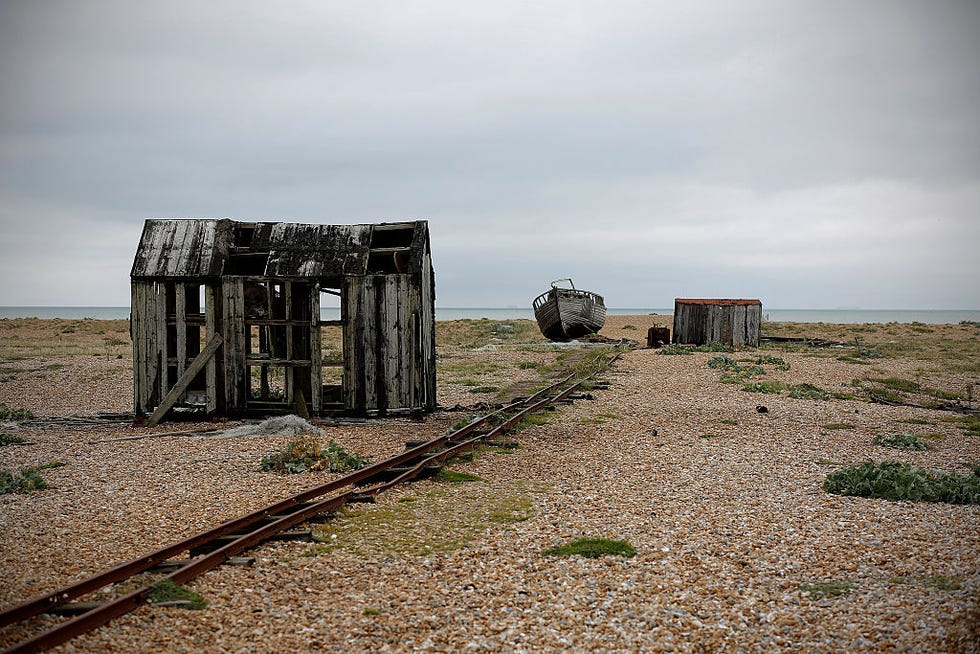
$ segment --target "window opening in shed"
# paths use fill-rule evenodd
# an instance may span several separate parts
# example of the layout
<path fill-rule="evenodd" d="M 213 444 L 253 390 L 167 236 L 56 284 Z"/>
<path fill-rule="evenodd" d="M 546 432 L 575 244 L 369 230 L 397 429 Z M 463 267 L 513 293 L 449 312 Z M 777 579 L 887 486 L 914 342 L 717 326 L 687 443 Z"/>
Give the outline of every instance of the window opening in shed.
<path fill-rule="evenodd" d="M 266 365 L 248 366 L 249 392 L 249 403 L 256 406 L 274 404 L 285 404 L 287 394 L 287 370 L 284 366 Z"/>
<path fill-rule="evenodd" d="M 346 363 L 345 348 L 345 324 L 343 312 L 343 291 L 339 286 L 335 288 L 325 287 L 320 288 L 321 334 L 321 397 L 323 407 L 327 409 L 343 409 L 346 385 L 345 368 Z"/>
<path fill-rule="evenodd" d="M 414 237 L 414 225 L 375 225 L 372 230 L 368 260 L 368 272 L 374 274 L 392 274 L 403 273 L 408 270 L 411 248 Z"/>

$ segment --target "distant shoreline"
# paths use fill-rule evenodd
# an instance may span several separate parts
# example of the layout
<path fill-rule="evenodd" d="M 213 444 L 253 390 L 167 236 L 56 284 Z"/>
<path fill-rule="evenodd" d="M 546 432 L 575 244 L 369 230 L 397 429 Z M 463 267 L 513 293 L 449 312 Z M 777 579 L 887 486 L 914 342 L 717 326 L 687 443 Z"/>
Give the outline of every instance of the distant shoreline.
<path fill-rule="evenodd" d="M 980 309 L 942 310 L 784 309 L 768 309 L 763 307 L 764 321 L 779 322 L 827 323 L 838 324 L 896 323 L 955 324 L 965 321 L 980 322 Z M 130 310 L 128 306 L 112 307 L 82 307 L 0 306 L 0 319 L 25 318 L 70 319 L 128 319 Z M 531 308 L 470 308 L 436 307 L 436 320 L 479 319 L 483 318 L 499 320 L 520 319 L 534 319 Z M 608 308 L 608 315 L 655 315 L 673 316 L 673 308 Z M 324 319 L 334 319 L 339 317 L 339 310 L 334 307 L 322 309 L 321 313 Z"/>

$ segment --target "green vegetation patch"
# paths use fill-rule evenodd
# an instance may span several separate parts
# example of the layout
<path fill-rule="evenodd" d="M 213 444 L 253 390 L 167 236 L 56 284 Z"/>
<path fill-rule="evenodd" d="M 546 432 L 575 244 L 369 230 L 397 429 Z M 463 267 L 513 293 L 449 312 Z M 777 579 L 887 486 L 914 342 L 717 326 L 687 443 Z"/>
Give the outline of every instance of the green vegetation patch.
<path fill-rule="evenodd" d="M 864 359 L 863 359 L 845 355 L 841 356 L 837 356 L 837 360 L 847 363 L 858 365 L 871 365 L 871 362 Z"/>
<path fill-rule="evenodd" d="M 815 385 L 805 383 L 791 386 L 789 392 L 790 397 L 798 399 L 809 399 L 824 400 L 829 399 L 830 396 L 828 392 Z"/>
<path fill-rule="evenodd" d="M 882 433 L 874 437 L 874 444 L 882 446 L 897 449 L 901 449 L 916 450 L 920 451 L 928 449 L 927 444 L 918 436 L 914 434 L 906 432 L 906 433 L 882 435 Z"/>
<path fill-rule="evenodd" d="M 38 473 L 43 470 L 61 467 L 67 465 L 62 462 L 53 462 L 23 469 L 15 473 L 5 470 L 0 472 L 0 494 L 6 494 L 13 493 L 24 494 L 47 488 L 47 482 Z"/>
<path fill-rule="evenodd" d="M 544 425 L 549 423 L 550 419 L 548 415 L 543 413 L 533 413 L 526 415 L 512 427 L 509 431 L 513 432 L 522 430 L 531 427 Z"/>
<path fill-rule="evenodd" d="M 323 448 L 315 437 L 304 437 L 292 441 L 279 451 L 263 457 L 260 464 L 262 470 L 282 474 L 290 474 L 311 471 L 345 472 L 362 468 L 367 462 L 360 455 L 349 453 L 332 440 Z"/>
<path fill-rule="evenodd" d="M 907 577 L 901 576 L 890 578 L 889 582 L 893 584 L 914 585 L 944 591 L 956 591 L 964 589 L 962 579 L 953 577 L 947 577 L 940 575 L 933 576 Z"/>
<path fill-rule="evenodd" d="M 175 602 L 182 602 L 176 607 L 192 610 L 202 610 L 206 607 L 206 603 L 200 595 L 186 588 L 175 583 L 169 579 L 164 579 L 153 585 L 148 598 L 152 602 L 156 604 Z"/>
<path fill-rule="evenodd" d="M 830 423 L 828 424 L 822 425 L 822 428 L 828 430 L 848 430 L 856 428 L 853 424 L 845 423 Z"/>
<path fill-rule="evenodd" d="M 621 556 L 627 558 L 634 557 L 637 551 L 626 541 L 597 538 L 582 538 L 570 542 L 564 545 L 545 550 L 543 554 L 547 556 L 572 556 L 576 555 L 588 558 L 598 558 L 604 556 Z"/>
<path fill-rule="evenodd" d="M 736 367 L 737 365 L 736 360 L 726 355 L 717 355 L 709 359 L 707 363 L 708 367 L 723 370 Z"/>
<path fill-rule="evenodd" d="M 830 598 L 844 596 L 851 592 L 853 586 L 852 582 L 843 581 L 839 582 L 825 582 L 803 583 L 799 585 L 800 590 L 809 594 L 814 598 Z"/>
<path fill-rule="evenodd" d="M 700 352 L 733 352 L 734 348 L 717 341 L 711 341 L 709 342 L 695 347 L 694 350 Z"/>
<path fill-rule="evenodd" d="M 970 476 L 924 469 L 901 462 L 883 462 L 879 464 L 867 462 L 858 466 L 850 466 L 829 474 L 823 485 L 824 491 L 835 494 L 893 500 L 937 502 L 956 504 L 980 504 L 980 467 L 975 468 Z"/>
<path fill-rule="evenodd" d="M 952 423 L 965 432 L 966 435 L 975 436 L 980 436 L 980 416 L 956 416 L 954 417 L 943 418 L 944 421 Z"/>
<path fill-rule="evenodd" d="M 17 409 L 12 409 L 0 401 L 0 420 L 6 420 L 20 422 L 35 418 L 31 411 L 23 408 Z"/>
<path fill-rule="evenodd" d="M 869 380 L 886 388 L 902 392 L 916 393 L 920 391 L 922 386 L 917 382 L 897 377 L 887 377 L 883 378 L 873 378 Z"/>
<path fill-rule="evenodd" d="M 24 438 L 18 435 L 5 433 L 0 433 L 0 446 L 4 446 L 18 444 L 23 444 L 27 442 Z"/>
<path fill-rule="evenodd" d="M 742 391 L 767 394 L 777 394 L 786 389 L 788 385 L 781 381 L 767 380 L 762 381 L 756 381 L 747 383 L 742 386 Z"/>
<path fill-rule="evenodd" d="M 693 354 L 693 350 L 694 349 L 677 344 L 669 344 L 659 349 L 659 354 L 664 355 L 689 355 Z"/>
<path fill-rule="evenodd" d="M 473 482 L 482 482 L 486 480 L 478 476 L 464 472 L 451 470 L 443 467 L 433 478 L 437 481 L 454 484 L 468 483 Z"/>
<path fill-rule="evenodd" d="M 432 484 L 424 492 L 420 486 L 412 502 L 401 501 L 390 504 L 361 504 L 345 507 L 329 521 L 314 527 L 314 537 L 318 544 L 311 548 L 304 556 L 315 556 L 339 549 L 361 555 L 384 556 L 417 556 L 454 551 L 479 538 L 484 538 L 488 528 L 501 528 L 533 517 L 534 496 L 549 489 L 547 485 L 530 482 L 509 482 L 500 484 Z"/>
<path fill-rule="evenodd" d="M 778 370 L 789 370 L 790 366 L 784 359 L 767 354 L 765 355 L 761 355 L 756 357 L 754 362 L 759 365 L 771 365 Z"/>

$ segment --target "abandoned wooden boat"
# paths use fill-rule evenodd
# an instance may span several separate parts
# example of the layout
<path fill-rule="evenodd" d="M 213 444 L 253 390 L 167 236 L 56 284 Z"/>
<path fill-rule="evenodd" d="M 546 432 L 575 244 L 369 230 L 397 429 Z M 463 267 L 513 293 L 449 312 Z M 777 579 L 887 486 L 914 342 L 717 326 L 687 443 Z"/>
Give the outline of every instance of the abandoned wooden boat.
<path fill-rule="evenodd" d="M 598 331 L 604 325 L 606 310 L 602 296 L 592 292 L 576 289 L 570 277 L 551 282 L 551 289 L 537 297 L 532 304 L 538 325 L 543 335 L 550 340 L 562 342 L 572 340 Z M 558 282 L 567 281 L 570 288 L 559 287 Z"/>

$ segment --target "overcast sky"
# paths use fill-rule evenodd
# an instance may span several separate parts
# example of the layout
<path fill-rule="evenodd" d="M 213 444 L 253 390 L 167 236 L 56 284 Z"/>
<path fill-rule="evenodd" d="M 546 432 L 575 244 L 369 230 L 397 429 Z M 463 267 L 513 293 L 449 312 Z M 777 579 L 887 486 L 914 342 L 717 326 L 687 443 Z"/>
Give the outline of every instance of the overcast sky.
<path fill-rule="evenodd" d="M 439 306 L 525 306 L 555 278 L 572 276 L 577 285 L 603 294 L 610 307 L 666 307 L 677 297 L 753 297 L 771 308 L 980 308 L 980 2 L 881 1 L 555 2 L 118 2 L 4 0 L 0 2 L 0 305 L 128 305 L 129 273 L 144 218 L 199 217 L 334 223 L 430 219 Z"/>

